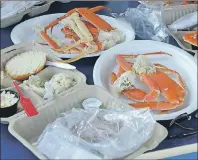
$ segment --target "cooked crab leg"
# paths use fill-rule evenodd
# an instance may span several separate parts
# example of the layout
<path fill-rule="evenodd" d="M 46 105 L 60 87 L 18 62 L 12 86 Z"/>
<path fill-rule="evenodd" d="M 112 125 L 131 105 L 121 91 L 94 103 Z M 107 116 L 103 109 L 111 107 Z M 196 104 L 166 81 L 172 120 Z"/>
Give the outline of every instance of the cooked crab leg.
<path fill-rule="evenodd" d="M 78 13 L 82 12 L 83 14 L 83 11 L 89 11 L 90 13 L 94 13 L 103 9 L 107 9 L 110 10 L 110 9 L 104 6 L 96 6 L 98 7 L 90 8 L 91 9 L 85 8 L 75 8 L 69 11 L 64 15 L 58 18 L 54 21 L 47 25 L 44 30 L 45 32 L 50 28 L 51 28 L 51 32 L 52 34 L 53 27 L 56 25 L 62 20 L 70 15 L 75 12 L 80 12 Z"/>
<path fill-rule="evenodd" d="M 145 99 L 146 94 L 147 93 L 139 89 L 133 88 L 135 89 L 129 89 L 122 91 L 122 94 L 129 98 L 130 99 L 134 100 L 135 101 L 139 101 L 137 102 L 142 101 Z"/>
<path fill-rule="evenodd" d="M 99 33 L 97 28 L 96 28 L 92 25 L 91 24 L 91 23 L 84 21 L 83 21 L 86 26 L 88 29 L 90 33 L 91 33 L 95 40 L 98 39 L 98 35 Z M 75 36 L 77 36 L 76 33 L 67 27 L 65 27 L 60 30 L 65 34 L 69 34 Z"/>
<path fill-rule="evenodd" d="M 184 90 L 185 93 L 185 90 L 186 86 L 180 74 L 174 70 L 173 70 L 166 68 L 157 68 L 157 70 L 165 73 L 170 73 L 175 74 L 178 78 L 179 82 L 181 86 Z"/>
<path fill-rule="evenodd" d="M 145 101 L 150 101 L 154 100 L 159 96 L 160 92 L 159 87 L 155 82 L 155 81 L 145 74 L 141 75 L 140 74 L 140 78 L 142 82 L 143 82 L 149 87 L 150 91 L 151 92 L 147 93 L 145 97 L 144 98 Z M 128 57 L 126 58 L 131 57 L 135 58 L 139 55 L 123 55 L 125 56 L 121 55 L 117 55 L 117 59 L 119 66 L 120 66 L 126 71 L 131 71 L 132 69 L 131 64 L 127 63 L 123 57 L 127 57 L 126 56 Z M 143 54 L 146 55 L 150 55 L 154 53 L 146 53 L 148 54 Z M 158 55 L 158 52 L 157 53 Z M 160 53 L 161 55 L 161 52 Z"/>
<path fill-rule="evenodd" d="M 193 31 L 195 32 L 185 34 L 183 37 L 183 40 L 193 45 L 198 46 L 198 31 Z"/>
<path fill-rule="evenodd" d="M 151 109 L 158 110 L 168 110 L 173 109 L 183 104 L 184 100 L 185 92 L 185 88 L 184 88 L 179 85 L 173 80 L 166 75 L 165 73 L 161 72 L 158 71 L 156 74 L 152 74 L 152 77 L 157 83 L 160 87 L 160 90 L 162 94 L 168 101 L 169 102 L 162 101 L 164 102 L 146 102 L 142 103 L 130 104 L 134 107 L 139 107 L 137 108 L 144 107 L 150 107 Z"/>
<path fill-rule="evenodd" d="M 57 49 L 57 52 L 63 52 L 63 53 L 71 49 L 72 48 L 79 46 L 82 43 L 88 43 L 93 45 L 91 49 L 90 50 L 89 52 L 87 49 L 88 53 L 91 53 L 97 51 L 98 49 L 94 42 L 92 42 L 93 38 L 91 34 L 88 30 L 84 23 L 80 20 L 79 14 L 75 12 L 76 13 L 74 13 L 69 17 L 68 18 L 70 19 L 64 20 L 63 20 L 62 24 L 67 24 L 71 29 L 72 27 L 72 29 L 80 39 L 76 42 L 75 43 L 70 45 L 66 45 L 59 49 Z M 93 43 L 90 43 L 91 42 Z"/>
<path fill-rule="evenodd" d="M 95 34 L 98 35 L 99 31 L 96 27 L 89 22 L 87 21 L 83 21 L 84 25 L 85 24 L 89 31 L 90 32 L 95 35 Z"/>
<path fill-rule="evenodd" d="M 165 73 L 170 73 L 175 74 L 178 78 L 179 82 L 183 88 L 186 88 L 186 86 L 180 74 L 174 70 L 172 70 L 161 64 L 155 63 L 153 64 L 155 65 L 157 70 Z M 131 66 L 132 67 L 134 63 L 132 62 L 128 62 Z"/>
<path fill-rule="evenodd" d="M 73 58 L 66 60 L 57 60 L 57 62 L 66 63 L 71 63 L 76 61 L 82 58 L 88 54 L 86 53 L 84 53 L 80 52 L 82 53 L 77 56 Z"/>
<path fill-rule="evenodd" d="M 150 93 L 144 93 L 144 91 L 137 89 L 132 89 L 123 91 L 122 94 L 123 94 L 129 98 L 136 101 L 141 101 L 143 100 L 147 102 L 141 102 L 130 105 L 136 108 L 143 108 L 148 107 L 152 109 L 152 110 L 156 110 L 165 111 L 170 110 L 182 105 L 184 101 L 184 99 L 186 88 L 184 82 L 179 73 L 166 67 L 166 66 L 157 63 L 153 65 L 156 67 L 156 71 L 151 74 L 140 74 L 140 78 L 149 88 L 151 90 Z M 137 55 L 119 55 L 118 54 L 117 59 L 119 66 L 125 71 L 131 71 L 134 64 L 133 62 L 126 62 L 124 58 L 137 58 Z M 157 98 L 160 92 L 168 101 L 155 102 L 151 101 L 154 100 L 156 96 Z M 176 75 L 179 81 L 180 85 L 179 85 L 166 74 L 170 74 L 168 73 L 174 74 Z M 161 52 L 157 52 L 157 54 L 165 54 L 171 56 L 170 54 L 165 53 Z M 154 53 L 152 53 L 148 53 L 144 55 L 150 55 Z M 137 74 L 139 74 L 140 73 L 136 70 Z M 157 90 L 155 89 L 158 88 Z"/>
<path fill-rule="evenodd" d="M 153 110 L 156 110 L 165 111 L 174 109 L 182 105 L 183 102 L 178 103 L 174 103 L 174 104 L 168 102 L 162 101 L 160 102 L 142 102 L 131 104 L 130 105 L 135 108 L 149 108 Z"/>
<path fill-rule="evenodd" d="M 120 66 L 119 67 L 117 76 L 120 77 L 121 75 L 122 74 L 126 71 Z"/>
<path fill-rule="evenodd" d="M 166 0 L 163 5 L 166 6 L 170 5 L 172 2 L 172 0 Z"/>
<path fill-rule="evenodd" d="M 131 89 L 124 91 L 123 92 L 124 96 L 125 95 L 129 98 L 135 100 L 141 100 L 149 101 L 153 100 L 158 97 L 159 93 L 160 93 L 158 85 L 148 76 L 147 75 L 143 75 L 142 74 L 141 79 L 148 87 L 152 91 L 147 94 L 143 91 L 139 89 Z M 131 71 L 132 69 L 131 64 L 127 63 L 123 57 L 122 59 L 122 55 L 118 55 L 117 58 L 118 63 L 119 65 L 119 69 L 117 77 L 121 77 L 119 76 L 126 71 Z M 114 81 L 113 79 L 112 81 Z"/>
<path fill-rule="evenodd" d="M 157 83 L 149 76 L 145 74 L 143 75 L 141 75 L 140 78 L 143 83 L 147 85 L 150 91 L 151 92 L 147 93 L 144 99 L 146 101 L 152 101 L 156 99 L 159 95 L 160 93 L 160 89 Z"/>
<path fill-rule="evenodd" d="M 162 54 L 172 56 L 171 54 L 164 52 L 150 52 L 152 53 L 138 54 L 135 55 L 133 54 L 128 55 L 127 53 L 127 55 L 123 54 L 118 54 L 116 57 L 118 64 L 120 64 L 122 68 L 126 71 L 128 71 L 132 69 L 130 64 L 126 62 L 124 58 L 136 58 L 140 55 L 155 55 Z"/>
<path fill-rule="evenodd" d="M 128 89 L 121 92 L 121 93 L 129 98 L 139 102 L 139 101 L 143 101 L 146 95 L 146 92 L 143 91 L 139 89 L 134 88 L 132 89 Z M 111 72 L 110 76 L 111 75 L 110 79 L 111 77 L 111 83 L 113 84 L 117 79 L 118 78 L 125 72 L 120 66 L 119 69 L 117 76 L 114 72 Z"/>
<path fill-rule="evenodd" d="M 56 25 L 62 20 L 68 16 L 67 14 L 66 14 L 62 16 L 53 21 L 46 26 L 45 25 L 44 32 L 47 32 L 48 29 L 51 28 L 51 32 L 52 34 L 53 27 Z"/>
<path fill-rule="evenodd" d="M 185 5 L 190 4 L 188 1 L 184 0 L 181 4 L 181 5 Z"/>
<path fill-rule="evenodd" d="M 74 36 L 76 36 L 76 33 L 72 31 L 72 30 L 67 27 L 62 28 L 61 30 L 64 34 L 68 34 Z"/>
<path fill-rule="evenodd" d="M 90 8 L 89 11 L 93 13 L 97 12 L 104 9 L 111 11 L 111 9 L 105 6 L 95 6 L 97 7 Z"/>
<path fill-rule="evenodd" d="M 68 45 L 64 45 L 59 47 L 55 45 L 55 43 L 51 46 L 54 51 L 61 53 L 68 53 L 68 52 L 73 50 L 78 51 L 82 54 L 78 56 L 69 60 L 64 60 L 60 62 L 67 62 L 65 63 L 73 62 L 79 59 L 88 54 L 98 52 L 96 51 L 102 50 L 102 42 L 98 42 L 98 38 L 99 30 L 108 31 L 114 30 L 114 28 L 104 20 L 100 17 L 94 13 L 102 9 L 107 9 L 107 7 L 101 6 L 97 6 L 99 7 L 91 8 L 92 9 L 84 8 L 76 8 L 68 12 L 45 27 L 44 32 L 45 32 L 51 27 L 52 30 L 53 26 L 59 23 L 63 24 L 65 27 L 61 30 L 66 34 L 65 38 L 66 37 L 70 38 L 74 40 L 74 43 Z M 48 37 L 44 36 L 45 40 L 52 44 L 53 40 L 48 36 Z M 82 17 L 86 20 L 82 20 L 81 18 Z"/>
<path fill-rule="evenodd" d="M 76 12 L 80 13 L 81 16 L 85 18 L 93 24 L 93 25 L 101 30 L 105 31 L 109 31 L 114 30 L 114 28 L 100 17 L 97 15 L 89 11 L 85 10 L 79 10 Z"/>
<path fill-rule="evenodd" d="M 120 54 L 123 58 L 136 58 L 141 55 L 166 55 L 173 56 L 171 54 L 164 52 L 158 51 L 160 52 L 152 52 L 141 54 Z M 117 55 L 118 57 L 119 55 L 119 54 Z"/>
<path fill-rule="evenodd" d="M 40 34 L 42 38 L 46 40 L 51 47 L 55 49 L 60 49 L 60 48 L 57 43 L 53 40 L 43 31 L 41 31 Z"/>
<path fill-rule="evenodd" d="M 141 75 L 140 76 L 141 81 L 145 83 L 148 87 L 150 91 L 150 92 L 145 95 L 144 99 L 141 100 L 148 101 L 152 101 L 156 99 L 159 95 L 160 93 L 160 89 L 156 82 L 151 78 L 150 77 L 149 75 L 143 74 Z M 136 54 L 138 55 L 117 55 L 117 61 L 120 67 L 120 71 L 122 69 L 125 71 L 131 71 L 132 69 L 133 63 L 129 63 L 123 58 L 136 58 L 141 54 Z M 164 52 L 153 52 L 151 53 L 146 53 L 142 55 L 150 55 L 163 54 L 171 56 L 173 56 L 169 54 Z M 140 95 L 143 95 L 142 91 L 140 91 Z M 128 91 L 126 94 L 127 94 L 130 92 Z M 164 67 L 162 64 L 161 67 Z M 132 96 L 128 96 L 129 98 Z M 159 67 L 159 64 L 155 64 L 158 65 Z"/>
<path fill-rule="evenodd" d="M 117 77 L 117 75 L 113 72 L 111 72 L 110 77 L 111 75 L 110 79 L 111 77 L 111 82 L 112 84 L 116 81 Z"/>

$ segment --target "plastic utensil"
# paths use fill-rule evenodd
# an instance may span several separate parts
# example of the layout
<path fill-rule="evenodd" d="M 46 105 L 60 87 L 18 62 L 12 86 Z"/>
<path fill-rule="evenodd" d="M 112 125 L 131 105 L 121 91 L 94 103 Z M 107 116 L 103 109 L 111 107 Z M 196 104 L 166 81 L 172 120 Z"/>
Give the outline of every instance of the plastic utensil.
<path fill-rule="evenodd" d="M 17 81 L 13 81 L 13 84 L 17 90 L 20 96 L 20 102 L 27 115 L 27 116 L 31 117 L 37 115 L 38 113 L 35 107 L 29 98 L 25 97 L 22 92 L 20 88 L 16 82 Z"/>
<path fill-rule="evenodd" d="M 47 61 L 45 65 L 50 66 L 54 66 L 59 68 L 68 69 L 74 70 L 77 68 L 74 66 L 69 64 L 57 62 L 53 62 Z"/>

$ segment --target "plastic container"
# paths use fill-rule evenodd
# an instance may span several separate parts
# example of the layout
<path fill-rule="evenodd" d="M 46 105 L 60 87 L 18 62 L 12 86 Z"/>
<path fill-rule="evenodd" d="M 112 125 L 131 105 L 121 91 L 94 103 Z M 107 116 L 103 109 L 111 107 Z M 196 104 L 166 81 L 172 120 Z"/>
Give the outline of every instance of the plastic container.
<path fill-rule="evenodd" d="M 43 50 L 44 52 L 49 54 L 49 56 L 48 59 L 53 60 L 54 60 L 54 56 L 50 56 L 50 53 L 44 49 L 38 44 L 34 42 L 26 42 L 28 43 L 23 43 L 6 48 L 2 50 L 1 51 L 1 69 L 4 69 L 4 67 L 7 61 L 16 55 L 27 51 L 36 50 Z M 60 68 L 50 66 L 45 68 L 40 72 L 35 75 L 38 75 L 42 80 L 47 81 L 45 80 L 50 80 L 53 75 L 60 73 L 65 73 L 72 76 L 75 80 L 77 82 L 76 87 L 82 84 L 84 84 L 86 83 L 86 79 L 85 75 L 80 72 L 76 70 L 68 70 Z M 45 102 L 45 100 L 38 94 L 29 88 L 21 82 L 18 82 L 24 94 L 25 95 L 30 98 L 34 105 L 37 105 Z M 17 92 L 15 88 L 13 87 L 12 82 L 13 80 L 7 75 L 6 74 L 4 79 L 1 79 L 1 88 L 4 89 L 8 89 Z M 23 110 L 19 102 L 17 106 L 18 108 L 17 112 L 15 115 L 5 118 L 1 118 L 1 123 L 7 124 L 12 118 L 17 116 L 17 115 Z M 73 90 L 74 89 L 76 88 L 72 87 L 67 90 L 57 95 L 58 96 L 64 94 Z"/>
<path fill-rule="evenodd" d="M 47 103 L 42 104 L 37 107 L 39 114 L 34 117 L 27 117 L 24 111 L 19 113 L 18 117 L 13 118 L 10 122 L 9 127 L 9 132 L 15 137 L 26 147 L 34 154 L 41 159 L 46 159 L 46 157 L 39 152 L 32 144 L 41 134 L 43 130 L 49 123 L 53 122 L 56 118 L 60 116 L 60 113 L 64 112 L 73 108 L 79 108 L 84 100 L 88 98 L 94 97 L 98 99 L 106 106 L 110 105 L 110 103 L 115 102 L 116 104 L 120 104 L 125 107 L 129 107 L 129 106 L 118 100 L 107 92 L 99 87 L 95 86 L 82 85 L 79 87 L 77 87 L 72 91 L 66 94 L 62 95 L 51 101 Z M 136 151 L 125 158 L 130 159 L 134 158 L 140 155 L 149 150 L 151 150 L 157 146 L 162 140 L 164 140 L 167 135 L 167 130 L 157 122 L 154 131 L 152 137 Z"/>
<path fill-rule="evenodd" d="M 28 14 L 31 17 L 38 15 L 47 11 L 48 11 L 51 5 L 54 1 L 49 1 L 45 2 L 42 6 L 36 6 L 27 10 L 23 12 L 7 18 L 1 20 L 1 28 L 5 28 L 12 25 L 17 23 L 21 21 L 24 16 L 24 15 Z"/>
<path fill-rule="evenodd" d="M 1 90 L 1 94 L 3 91 L 5 91 L 5 93 L 10 92 L 8 93 L 13 94 L 16 96 L 14 97 L 18 99 L 17 102 L 12 105 L 9 106 L 4 108 L 0 108 L 0 117 L 9 117 L 13 115 L 17 112 L 17 108 L 20 96 L 19 98 L 19 96 L 17 92 L 11 90 Z"/>

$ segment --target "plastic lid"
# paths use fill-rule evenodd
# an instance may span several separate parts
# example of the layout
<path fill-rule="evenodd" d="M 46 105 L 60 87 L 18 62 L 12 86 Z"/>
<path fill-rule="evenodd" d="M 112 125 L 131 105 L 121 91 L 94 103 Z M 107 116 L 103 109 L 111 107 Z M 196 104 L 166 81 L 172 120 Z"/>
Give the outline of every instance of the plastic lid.
<path fill-rule="evenodd" d="M 99 100 L 95 98 L 89 98 L 85 100 L 84 100 L 82 104 L 82 106 L 83 106 L 85 110 L 95 110 L 99 109 L 102 104 L 103 103 Z"/>

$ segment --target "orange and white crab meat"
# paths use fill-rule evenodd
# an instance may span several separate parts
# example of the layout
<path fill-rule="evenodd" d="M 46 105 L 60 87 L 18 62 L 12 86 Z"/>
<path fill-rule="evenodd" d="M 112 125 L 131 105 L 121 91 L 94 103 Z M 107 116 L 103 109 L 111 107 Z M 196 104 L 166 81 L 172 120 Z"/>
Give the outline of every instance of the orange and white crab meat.
<path fill-rule="evenodd" d="M 183 39 L 184 41 L 189 43 L 195 46 L 198 46 L 198 30 L 196 31 L 194 31 L 190 33 L 185 34 L 183 37 Z"/>
<path fill-rule="evenodd" d="M 102 9 L 108 9 L 107 7 L 103 6 L 96 6 L 98 7 L 90 8 L 76 8 L 71 10 L 64 15 L 49 24 L 45 27 L 43 31 L 40 31 L 41 36 L 47 41 L 48 45 L 50 45 L 53 50 L 62 54 L 67 53 L 77 53 L 78 51 L 79 55 L 78 56 L 69 60 L 63 60 L 60 62 L 64 62 L 68 63 L 73 62 L 83 57 L 88 54 L 94 53 L 101 50 L 108 49 L 113 46 L 124 41 L 125 39 L 125 35 L 121 32 L 114 28 L 108 23 L 99 16 L 94 13 Z M 58 24 L 63 24 L 64 26 L 61 31 L 64 33 L 66 38 L 69 38 L 73 40 L 73 42 L 69 44 L 64 44 L 60 45 L 52 38 L 47 34 L 47 30 L 51 28 L 51 33 L 53 28 L 53 27 Z"/>
<path fill-rule="evenodd" d="M 162 52 L 156 52 L 154 53 L 149 53 L 141 55 L 117 55 L 117 61 L 120 67 L 124 70 L 123 73 L 130 72 L 136 73 L 136 76 L 139 76 L 141 81 L 148 86 L 148 87 L 150 91 L 149 94 L 142 90 L 135 88 L 123 90 L 122 93 L 123 94 L 129 98 L 136 101 L 141 101 L 130 105 L 136 108 L 143 108 L 148 107 L 153 110 L 159 110 L 163 111 L 166 110 L 170 110 L 180 106 L 183 104 L 186 90 L 185 91 L 185 86 L 184 82 L 181 77 L 176 71 L 169 69 L 166 67 L 160 64 L 153 64 L 148 60 L 146 56 L 151 55 L 157 54 L 161 54 L 170 55 L 170 54 Z M 169 73 L 174 74 L 178 77 L 178 79 L 179 83 L 175 82 L 173 79 L 168 76 Z M 124 59 L 127 58 L 137 58 L 137 61 L 134 63 L 128 62 Z M 113 85 L 116 81 L 116 77 L 117 78 L 115 73 L 111 73 L 112 81 Z M 157 97 L 158 98 L 160 94 L 168 101 L 157 101 Z"/>

